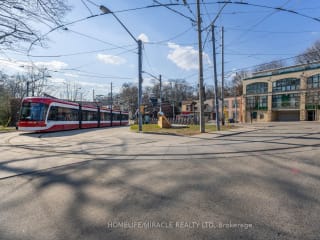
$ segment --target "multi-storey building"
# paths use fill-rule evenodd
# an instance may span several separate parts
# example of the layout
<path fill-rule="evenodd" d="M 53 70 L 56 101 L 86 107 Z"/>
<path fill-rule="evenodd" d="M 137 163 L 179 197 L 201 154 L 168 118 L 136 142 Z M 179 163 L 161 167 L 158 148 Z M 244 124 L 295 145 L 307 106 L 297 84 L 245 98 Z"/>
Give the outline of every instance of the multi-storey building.
<path fill-rule="evenodd" d="M 320 62 L 314 62 L 312 63 L 275 69 L 253 73 L 250 78 L 244 79 L 243 84 L 243 97 L 244 99 L 243 114 L 245 122 L 256 121 L 262 121 L 266 122 L 273 121 L 291 121 L 320 120 Z"/>

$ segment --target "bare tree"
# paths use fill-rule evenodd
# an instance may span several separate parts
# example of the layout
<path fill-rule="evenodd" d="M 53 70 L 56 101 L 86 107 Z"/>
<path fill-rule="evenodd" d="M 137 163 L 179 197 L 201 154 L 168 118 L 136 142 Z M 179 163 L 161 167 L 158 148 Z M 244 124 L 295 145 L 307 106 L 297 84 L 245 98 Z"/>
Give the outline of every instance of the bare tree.
<path fill-rule="evenodd" d="M 70 9 L 65 0 L 0 0 L 0 49 L 13 49 L 21 47 L 19 43 L 29 43 L 37 41 L 41 44 L 43 39 L 39 30 L 40 25 L 44 25 L 50 29 L 62 24 L 61 20 L 67 11 Z"/>
<path fill-rule="evenodd" d="M 263 71 L 268 70 L 284 67 L 285 65 L 283 61 L 281 60 L 275 60 L 267 63 L 261 64 L 255 67 L 253 70 L 255 72 Z"/>
<path fill-rule="evenodd" d="M 248 72 L 244 71 L 239 71 L 241 72 L 236 73 L 232 80 L 232 92 L 236 94 L 236 96 L 241 96 L 243 93 L 243 79 L 247 78 L 248 76 Z"/>
<path fill-rule="evenodd" d="M 119 94 L 120 101 L 123 106 L 125 106 L 125 108 L 129 110 L 130 114 L 134 114 L 135 112 L 138 107 L 137 101 L 138 95 L 138 88 L 135 84 L 131 83 L 124 83 L 122 86 L 122 87 Z"/>
<path fill-rule="evenodd" d="M 301 54 L 296 57 L 296 63 L 299 64 L 303 64 L 315 61 L 320 61 L 320 40 L 317 40 L 314 44 Z"/>
<path fill-rule="evenodd" d="M 23 75 L 15 75 L 11 76 L 4 74 L 0 72 L 0 125 L 6 126 L 10 125 L 14 125 L 17 120 L 17 114 L 20 104 L 21 98 L 25 96 L 26 92 L 25 85 L 27 77 Z"/>

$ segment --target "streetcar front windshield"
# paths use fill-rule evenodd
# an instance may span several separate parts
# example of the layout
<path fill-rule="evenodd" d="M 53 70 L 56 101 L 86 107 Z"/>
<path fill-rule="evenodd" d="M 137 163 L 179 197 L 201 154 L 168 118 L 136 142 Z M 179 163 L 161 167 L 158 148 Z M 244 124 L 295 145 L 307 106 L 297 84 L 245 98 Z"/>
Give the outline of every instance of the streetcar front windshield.
<path fill-rule="evenodd" d="M 31 121 L 43 121 L 45 120 L 48 107 L 48 105 L 43 103 L 24 102 L 22 105 L 21 111 L 20 114 L 20 120 L 26 121 L 30 120 Z"/>

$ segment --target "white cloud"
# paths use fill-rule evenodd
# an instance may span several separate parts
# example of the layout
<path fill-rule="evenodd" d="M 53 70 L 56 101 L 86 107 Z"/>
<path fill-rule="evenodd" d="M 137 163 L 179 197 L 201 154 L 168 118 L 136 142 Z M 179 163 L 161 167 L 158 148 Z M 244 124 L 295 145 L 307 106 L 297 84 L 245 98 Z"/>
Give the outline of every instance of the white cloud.
<path fill-rule="evenodd" d="M 80 77 L 78 76 L 80 75 L 70 73 L 65 73 L 64 76 L 76 78 Z"/>
<path fill-rule="evenodd" d="M 147 77 L 143 77 L 143 86 L 150 86 L 148 87 L 154 86 L 157 81 L 155 80 L 153 79 L 155 78 Z"/>
<path fill-rule="evenodd" d="M 171 49 L 167 57 L 170 60 L 174 63 L 179 67 L 185 70 L 189 70 L 198 69 L 198 51 L 193 48 L 193 46 L 181 46 L 177 44 L 169 42 L 167 46 Z M 209 56 L 205 53 L 203 53 L 204 64 L 205 63 L 210 64 Z"/>
<path fill-rule="evenodd" d="M 52 77 L 48 79 L 50 80 L 49 81 L 52 83 L 56 83 L 59 84 L 66 83 L 65 79 L 64 78 Z"/>
<path fill-rule="evenodd" d="M 51 70 L 60 70 L 67 67 L 68 65 L 68 64 L 64 62 L 58 61 L 52 60 L 54 61 L 44 62 L 34 62 L 34 63 L 37 67 L 50 69 Z"/>
<path fill-rule="evenodd" d="M 138 36 L 138 40 L 139 39 L 143 42 L 148 43 L 149 41 L 149 39 L 147 35 L 143 33 L 142 33 Z"/>
<path fill-rule="evenodd" d="M 126 59 L 122 58 L 118 56 L 103 54 L 97 54 L 97 57 L 98 59 L 106 64 L 120 65 L 126 63 Z"/>
<path fill-rule="evenodd" d="M 31 62 L 25 61 L 21 61 L 11 60 L 11 61 L 3 59 L 0 59 L 0 68 L 2 68 L 6 73 L 9 72 L 29 72 L 33 66 Z M 37 68 L 46 68 L 50 70 L 59 70 L 64 68 L 68 66 L 69 65 L 65 63 L 60 61 L 51 61 L 49 62 L 34 62 L 34 69 L 36 72 Z"/>
<path fill-rule="evenodd" d="M 15 72 L 27 72 L 27 69 L 22 68 L 21 66 L 25 64 L 23 62 L 15 61 L 11 61 L 3 59 L 0 59 L 0 69 L 1 69 L 6 73 L 14 71 Z"/>
<path fill-rule="evenodd" d="M 80 83 L 79 81 L 80 85 L 81 85 L 88 88 L 99 89 L 107 89 L 109 86 L 107 84 L 103 84 L 94 82 L 81 81 Z"/>

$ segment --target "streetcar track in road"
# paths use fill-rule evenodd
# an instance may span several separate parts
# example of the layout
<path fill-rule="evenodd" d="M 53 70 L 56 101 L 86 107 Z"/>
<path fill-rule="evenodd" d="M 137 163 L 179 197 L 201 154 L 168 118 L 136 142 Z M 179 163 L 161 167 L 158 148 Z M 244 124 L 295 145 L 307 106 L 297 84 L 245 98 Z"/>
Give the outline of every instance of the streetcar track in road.
<path fill-rule="evenodd" d="M 42 135 L 30 135 L 39 141 L 29 141 L 22 138 L 15 142 L 15 139 L 21 137 L 28 137 L 28 135 L 21 135 L 7 136 L 2 140 L 6 143 L 0 147 L 12 147 L 11 151 L 20 149 L 21 155 L 14 160 L 0 162 L 0 169 L 6 173 L 12 173 L 12 175 L 4 176 L 0 180 L 8 179 L 21 176 L 42 176 L 48 172 L 73 166 L 81 166 L 96 161 L 133 161 L 208 161 L 221 159 L 225 160 L 237 158 L 242 159 L 252 156 L 275 156 L 281 153 L 288 162 L 294 154 L 308 150 L 316 151 L 320 150 L 320 144 L 304 144 L 285 142 L 284 139 L 301 139 L 305 142 L 309 135 L 314 142 L 318 138 L 314 136 L 320 132 L 306 134 L 302 133 L 295 137 L 287 136 L 274 138 L 270 139 L 271 136 L 265 137 L 268 139 L 254 139 L 254 133 L 243 136 L 227 136 L 223 139 L 208 139 L 196 137 L 192 137 L 193 141 L 176 141 L 176 144 L 172 145 L 167 144 L 165 139 L 154 140 L 154 138 L 133 139 L 132 141 L 124 136 L 121 138 L 118 134 L 107 135 L 113 138 L 112 142 L 107 140 L 109 139 L 102 137 L 97 140 L 96 136 L 89 135 L 87 139 L 95 137 L 93 141 L 83 142 L 73 138 L 53 137 L 47 138 Z M 238 141 L 242 143 L 247 142 L 246 147 L 239 150 L 233 147 L 229 149 L 207 148 L 209 145 L 215 145 L 215 143 L 197 145 L 193 144 L 201 140 L 215 140 L 217 145 L 227 141 Z M 38 164 L 36 165 L 40 169 L 19 167 L 14 166 L 14 162 L 20 162 L 34 160 L 40 161 L 45 158 L 50 159 L 48 165 L 43 168 Z M 55 158 L 63 157 L 68 163 L 58 165 L 54 165 Z M 265 142 L 269 145 L 261 147 L 252 144 Z M 31 157 L 23 155 L 28 151 L 34 152 Z M 145 148 L 134 148 L 134 146 L 145 145 Z M 151 145 L 154 147 L 152 152 L 147 149 Z M 181 153 L 180 148 L 186 148 L 186 151 Z M 256 146 L 260 149 L 251 149 Z M 261 131 L 268 133 L 267 129 Z M 191 147 L 195 147 L 192 151 L 191 152 Z M 214 152 L 215 149 L 221 152 Z M 175 153 L 175 149 L 180 153 Z M 281 140 L 284 142 L 275 142 Z M 199 148 L 202 146 L 206 148 Z"/>
<path fill-rule="evenodd" d="M 0 181 L 10 179 L 16 177 L 28 175 L 40 175 L 41 173 L 45 173 L 46 171 L 55 170 L 60 168 L 73 166 L 76 165 L 86 164 L 93 160 L 87 160 L 79 162 L 65 164 L 51 167 L 47 168 L 39 169 L 36 170 L 23 172 L 12 175 L 7 176 L 3 177 L 0 177 Z"/>
<path fill-rule="evenodd" d="M 61 141 L 60 144 L 51 149 L 44 149 L 43 145 L 17 144 L 12 143 L 12 140 L 20 136 L 21 135 L 16 135 L 5 139 L 5 142 L 10 146 L 15 146 L 16 148 L 20 148 L 33 151 L 37 151 L 41 153 L 60 154 L 65 155 L 65 157 L 70 157 L 73 155 L 77 156 L 81 155 L 94 156 L 107 156 L 105 157 L 114 156 L 159 156 L 164 153 L 152 153 L 148 154 L 144 152 L 146 151 L 136 154 L 112 153 L 96 153 L 88 151 L 83 146 L 89 144 L 87 143 L 80 144 L 80 148 L 75 150 L 69 149 L 61 150 L 64 148 L 69 148 L 79 144 L 75 142 L 74 144 L 68 145 L 61 145 Z M 311 145 L 304 144 L 300 144 L 280 142 L 271 142 L 269 138 L 268 141 L 263 141 L 269 144 L 281 144 L 292 145 L 292 147 L 273 148 L 263 149 L 255 149 L 243 150 L 239 152 L 244 153 L 251 153 L 254 151 L 259 152 L 278 151 L 282 151 L 286 150 L 290 151 L 297 148 L 309 147 L 316 148 L 320 146 L 319 144 L 309 144 Z M 121 144 L 106 145 L 102 142 L 105 148 L 131 146 L 131 145 L 144 144 L 156 143 L 159 141 L 152 141 L 145 141 L 139 142 L 135 141 L 131 143 Z M 225 151 L 223 152 L 214 152 L 200 153 L 203 154 L 208 155 L 212 154 L 217 155 L 227 154 L 229 155 L 234 154 L 238 154 L 239 151 Z M 189 144 L 196 141 L 188 142 L 181 142 L 179 146 L 174 146 L 177 147 L 186 148 L 185 144 Z M 238 141 L 242 143 L 249 140 L 243 139 L 223 139 L 225 140 L 234 141 Z M 166 155 L 176 156 L 182 154 L 169 153 L 166 150 Z M 169 147 L 167 145 L 158 146 L 158 150 Z M 36 137 L 42 141 L 46 138 L 39 138 L 45 134 L 43 134 Z M 263 140 L 251 140 L 248 142 L 260 142 Z M 271 141 L 278 140 L 283 140 L 283 138 L 275 138 Z M 304 134 L 298 137 L 305 137 L 311 134 Z M 199 145 L 192 144 L 193 148 L 194 147 Z M 207 145 L 201 144 L 201 146 L 209 146 Z M 97 144 L 97 140 L 93 143 Z M 121 142 L 123 140 L 117 139 Z M 286 138 L 291 138 L 289 137 L 283 137 Z M 70 140 L 67 142 L 70 143 Z M 216 144 L 219 145 L 219 143 Z"/>
<path fill-rule="evenodd" d="M 56 148 L 60 148 L 64 146 L 57 146 L 51 150 L 47 149 L 43 149 L 43 146 L 39 145 L 35 146 L 25 145 L 26 144 L 20 145 L 11 143 L 11 140 L 19 136 L 19 135 L 6 139 L 5 141 L 12 146 L 28 150 L 36 151 L 45 153 L 49 153 L 71 155 L 77 155 L 84 154 L 85 149 L 81 146 L 81 150 L 72 150 L 68 149 L 63 151 L 64 150 L 57 150 Z M 203 154 L 219 154 L 217 155 L 226 154 L 236 154 L 240 152 L 245 153 L 256 152 L 279 151 L 287 150 L 306 147 L 319 147 L 320 144 L 309 144 L 311 145 L 301 144 L 286 143 L 270 142 L 266 141 L 266 143 L 275 144 L 283 144 L 294 145 L 291 147 L 272 148 L 266 149 L 253 149 L 238 151 L 213 152 L 207 153 L 200 153 Z M 92 156 L 138 156 L 142 155 L 145 156 L 159 156 L 163 153 L 158 154 L 158 153 L 147 154 L 144 152 L 138 154 L 108 153 L 91 153 L 87 151 L 85 154 Z M 166 150 L 166 155 L 173 155 L 171 156 L 181 155 L 181 153 L 176 154 L 174 153 L 169 153 Z M 126 143 L 126 146 L 134 145 L 138 144 L 135 142 L 131 144 Z M 250 140 L 250 142 L 261 142 L 261 140 Z M 164 145 L 158 147 L 159 149 L 169 147 Z M 282 138 L 272 139 L 273 140 L 281 140 Z M 180 147 L 185 147 L 182 142 Z M 72 147 L 79 144 L 75 143 Z M 113 147 L 111 146 L 106 146 L 103 148 L 109 147 Z M 242 139 L 237 141 L 243 141 Z M 158 141 L 152 141 L 153 143 Z M 200 146 L 204 146 L 203 144 Z M 144 143 L 139 143 L 142 144 Z"/>
<path fill-rule="evenodd" d="M 205 153 L 199 154 L 189 153 L 187 154 L 190 159 L 186 159 L 185 157 L 179 158 L 166 158 L 173 154 L 167 154 L 155 155 L 157 156 L 161 156 L 161 159 L 148 158 L 143 159 L 139 159 L 139 157 L 155 157 L 151 154 L 139 155 L 118 155 L 112 154 L 106 155 L 101 158 L 101 156 L 96 156 L 96 158 L 90 159 L 86 159 L 82 161 L 78 161 L 76 162 L 63 164 L 46 168 L 38 169 L 35 170 L 22 172 L 4 177 L 0 177 L 0 181 L 11 179 L 16 177 L 29 176 L 33 177 L 37 176 L 40 177 L 45 176 L 48 172 L 74 166 L 81 166 L 86 164 L 90 164 L 91 162 L 100 161 L 145 161 L 197 161 L 217 160 L 226 159 L 242 158 L 246 158 L 250 156 L 261 156 L 260 153 L 243 154 L 233 155 L 227 154 L 223 154 L 223 156 L 216 156 L 220 154 L 214 153 Z M 13 170 L 14 169 L 4 169 L 10 167 L 3 167 L 3 163 L 0 163 L 2 170 L 13 171 L 17 171 L 17 169 Z M 276 153 L 267 153 L 262 156 L 272 156 Z M 293 154 L 297 152 L 304 152 L 302 151 L 292 151 L 287 154 Z M 282 157 L 289 161 L 291 158 L 289 155 L 288 158 Z M 19 169 L 19 171 L 24 170 L 26 169 Z M 117 156 L 119 158 L 113 158 Z M 252 161 L 257 161 L 253 159 Z M 130 157 L 131 159 L 126 158 Z"/>

